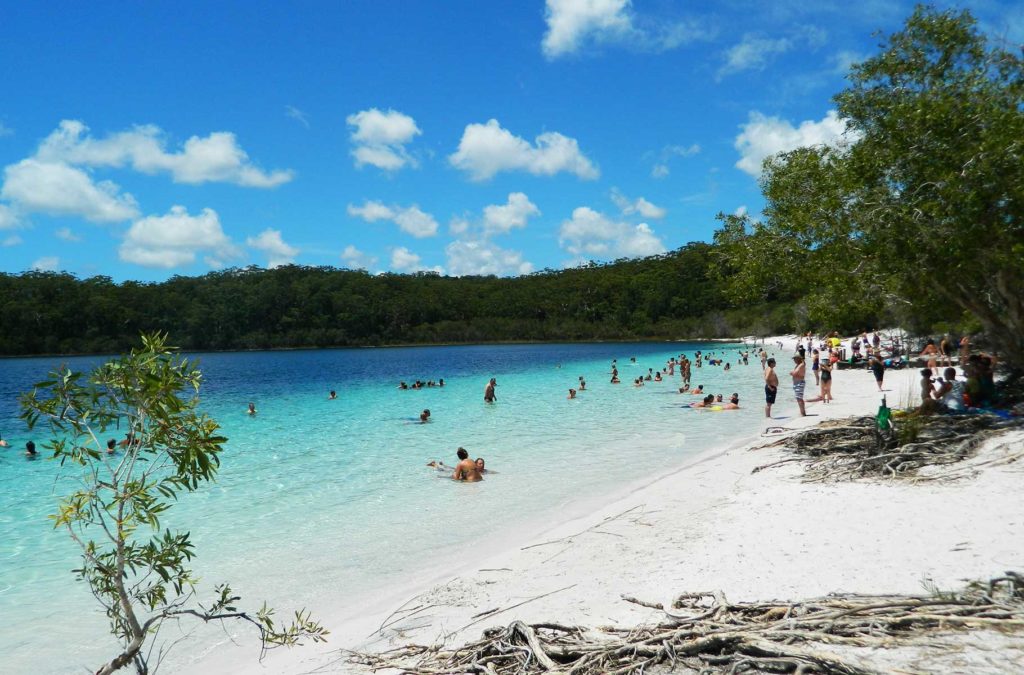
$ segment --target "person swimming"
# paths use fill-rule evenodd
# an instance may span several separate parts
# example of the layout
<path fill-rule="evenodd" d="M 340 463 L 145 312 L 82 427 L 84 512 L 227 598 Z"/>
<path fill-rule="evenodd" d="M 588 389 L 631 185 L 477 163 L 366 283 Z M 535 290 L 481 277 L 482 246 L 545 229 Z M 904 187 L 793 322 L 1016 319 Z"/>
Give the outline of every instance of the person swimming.
<path fill-rule="evenodd" d="M 477 470 L 480 474 L 492 474 L 497 473 L 492 470 L 486 469 L 485 461 L 481 456 L 475 459 L 475 463 Z"/>
<path fill-rule="evenodd" d="M 28 457 L 34 457 L 38 454 L 35 448 L 35 443 L 29 439 L 26 444 L 26 450 L 25 455 Z"/>
<path fill-rule="evenodd" d="M 332 389 L 329 393 L 329 400 L 335 400 L 337 397 L 336 391 Z"/>
<path fill-rule="evenodd" d="M 430 420 L 431 414 L 430 409 L 424 409 L 421 413 L 419 417 L 420 423 L 426 423 Z"/>
<path fill-rule="evenodd" d="M 114 454 L 116 449 L 117 441 L 114 439 L 109 439 L 106 444 L 106 450 L 107 454 Z"/>
<path fill-rule="evenodd" d="M 708 394 L 701 401 L 690 404 L 690 408 L 705 408 L 710 406 L 714 404 L 714 400 L 715 398 L 713 394 Z"/>
<path fill-rule="evenodd" d="M 569 388 L 568 392 L 569 392 L 568 396 L 567 398 L 571 400 L 576 398 L 577 391 L 573 388 Z"/>
<path fill-rule="evenodd" d="M 703 385 L 698 385 L 697 387 L 693 389 L 690 393 L 694 395 L 700 396 L 704 396 L 704 392 Z"/>
<path fill-rule="evenodd" d="M 739 394 L 734 392 L 731 396 L 730 401 L 723 406 L 723 410 L 728 410 L 739 409 Z"/>
<path fill-rule="evenodd" d="M 253 402 L 249 402 L 247 412 L 248 415 L 253 415 L 257 414 L 257 411 L 255 407 Z"/>

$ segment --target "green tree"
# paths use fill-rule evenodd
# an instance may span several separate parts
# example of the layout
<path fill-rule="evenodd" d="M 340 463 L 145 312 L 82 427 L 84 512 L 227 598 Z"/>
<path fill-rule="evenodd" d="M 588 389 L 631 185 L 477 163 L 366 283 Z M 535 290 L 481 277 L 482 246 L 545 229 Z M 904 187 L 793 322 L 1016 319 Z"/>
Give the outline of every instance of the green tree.
<path fill-rule="evenodd" d="M 266 604 L 253 614 L 239 609 L 229 584 L 217 586 L 208 604 L 198 602 L 197 580 L 187 566 L 195 554 L 188 532 L 161 531 L 160 519 L 180 494 L 190 492 L 215 479 L 224 439 L 216 422 L 197 410 L 201 374 L 197 367 L 166 346 L 163 335 L 142 336 L 142 347 L 96 368 L 88 375 L 62 368 L 21 398 L 22 416 L 31 428 L 41 422 L 48 423 L 54 437 L 46 444 L 67 475 L 71 473 L 80 486 L 62 499 L 53 520 L 56 528 L 65 528 L 82 552 L 82 566 L 75 572 L 105 609 L 122 651 L 95 672 L 106 675 L 132 663 L 140 674 L 149 672 L 144 647 L 165 621 L 191 617 L 208 622 L 235 618 L 255 625 L 264 650 L 275 646 L 300 644 L 301 639 L 324 640 L 328 632 L 304 610 L 296 612 L 292 621 L 279 626 Z M 121 454 L 108 454 L 101 440 L 114 428 L 127 430 L 126 444 Z"/>
<path fill-rule="evenodd" d="M 988 339 L 1015 371 L 1024 370 L 1024 71 L 1021 57 L 989 42 L 968 12 L 944 11 L 918 6 L 900 31 L 884 39 L 880 53 L 851 68 L 850 86 L 835 97 L 840 117 L 848 124 L 848 146 L 807 148 L 767 159 L 762 181 L 767 202 L 766 221 L 745 240 L 734 232 L 722 235 L 734 245 L 737 269 L 752 264 L 751 270 L 731 282 L 734 288 L 773 266 L 777 277 L 824 290 L 837 303 L 854 294 L 883 304 L 898 301 L 922 317 L 956 319 L 965 312 L 981 324 Z M 774 248 L 774 258 L 743 254 L 745 249 Z"/>

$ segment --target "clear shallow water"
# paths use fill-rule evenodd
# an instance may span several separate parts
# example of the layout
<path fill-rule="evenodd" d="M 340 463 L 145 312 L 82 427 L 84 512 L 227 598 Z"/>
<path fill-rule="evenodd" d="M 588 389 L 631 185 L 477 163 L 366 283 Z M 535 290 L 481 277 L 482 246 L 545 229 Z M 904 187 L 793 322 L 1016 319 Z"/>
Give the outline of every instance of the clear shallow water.
<path fill-rule="evenodd" d="M 203 409 L 220 422 L 228 439 L 217 484 L 183 497 L 163 523 L 191 530 L 198 554 L 194 567 L 207 583 L 229 580 L 253 609 L 265 598 L 283 615 L 300 606 L 334 605 L 412 580 L 437 561 L 472 552 L 474 545 L 523 528 L 540 528 L 579 514 L 602 498 L 646 476 L 655 476 L 700 452 L 756 431 L 761 418 L 760 367 L 735 365 L 736 346 L 698 343 L 616 344 L 528 345 L 201 354 Z M 62 488 L 54 481 L 58 467 L 47 460 L 28 461 L 21 455 L 26 439 L 45 440 L 40 429 L 30 435 L 17 416 L 17 398 L 60 359 L 0 360 L 0 431 L 13 447 L 0 450 L 0 615 L 6 619 L 0 634 L 0 672 L 77 673 L 114 653 L 105 618 L 86 588 L 69 572 L 78 562 L 76 546 L 47 522 Z M 727 353 L 734 369 L 694 368 L 693 381 L 716 393 L 740 392 L 743 409 L 723 414 L 681 408 L 697 398 L 678 394 L 679 376 L 634 389 L 632 378 L 664 365 L 669 357 L 698 349 Z M 432 458 L 453 464 L 460 444 L 497 472 L 478 484 L 455 484 L 423 466 Z M 443 378 L 447 387 L 397 391 L 396 382 Z M 483 404 L 483 387 L 490 376 L 498 378 L 497 405 Z M 565 399 L 580 374 L 589 386 L 575 401 Z M 610 362 L 617 357 L 622 385 L 609 385 Z M 89 368 L 102 358 L 64 359 L 76 368 Z M 424 407 L 433 411 L 430 425 L 413 423 Z M 250 399 L 260 411 L 254 418 L 244 413 Z M 338 400 L 327 400 L 330 388 L 338 391 Z M 199 641 L 223 638 L 206 634 Z"/>

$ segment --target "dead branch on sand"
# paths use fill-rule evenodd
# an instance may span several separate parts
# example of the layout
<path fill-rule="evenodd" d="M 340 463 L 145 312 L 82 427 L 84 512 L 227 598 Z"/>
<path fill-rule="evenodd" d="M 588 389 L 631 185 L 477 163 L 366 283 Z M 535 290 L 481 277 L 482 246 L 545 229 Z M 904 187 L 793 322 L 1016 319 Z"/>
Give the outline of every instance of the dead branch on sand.
<path fill-rule="evenodd" d="M 921 476 L 917 471 L 924 467 L 954 464 L 972 456 L 983 441 L 1010 426 L 1018 426 L 1019 422 L 1007 421 L 988 415 L 926 415 L 912 414 L 894 420 L 896 432 L 891 439 L 882 439 L 877 432 L 876 420 L 872 417 L 850 418 L 820 425 L 774 443 L 793 450 L 797 456 L 757 467 L 754 472 L 793 461 L 806 461 L 803 480 L 807 482 L 825 482 L 851 480 L 868 477 L 903 478 L 909 477 L 918 480 L 941 480 L 947 477 L 940 473 Z"/>
<path fill-rule="evenodd" d="M 1008 571 L 1004 577 L 970 585 L 961 592 L 928 596 L 834 596 L 797 603 L 729 603 L 720 592 L 679 595 L 658 624 L 628 628 L 609 627 L 593 630 L 553 623 L 527 624 L 521 621 L 485 630 L 480 640 L 457 648 L 411 645 L 378 654 L 350 653 L 349 660 L 375 670 L 388 669 L 419 675 L 455 675 L 465 673 L 500 675 L 544 673 L 565 675 L 636 674 L 656 665 L 703 673 L 837 673 L 847 675 L 876 675 L 870 670 L 828 650 L 828 646 L 890 647 L 933 630 L 965 630 L 982 627 L 1018 631 L 1024 628 L 1024 576 Z"/>

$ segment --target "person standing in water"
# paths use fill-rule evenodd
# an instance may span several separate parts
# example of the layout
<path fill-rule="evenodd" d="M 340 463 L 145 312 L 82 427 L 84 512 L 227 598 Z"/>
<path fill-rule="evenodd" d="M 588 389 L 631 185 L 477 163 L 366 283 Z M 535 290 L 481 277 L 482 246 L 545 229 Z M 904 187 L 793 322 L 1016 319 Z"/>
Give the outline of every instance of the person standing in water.
<path fill-rule="evenodd" d="M 495 388 L 496 386 L 496 378 L 491 378 L 485 388 L 484 397 L 484 401 L 487 403 L 494 403 L 496 400 Z"/>

